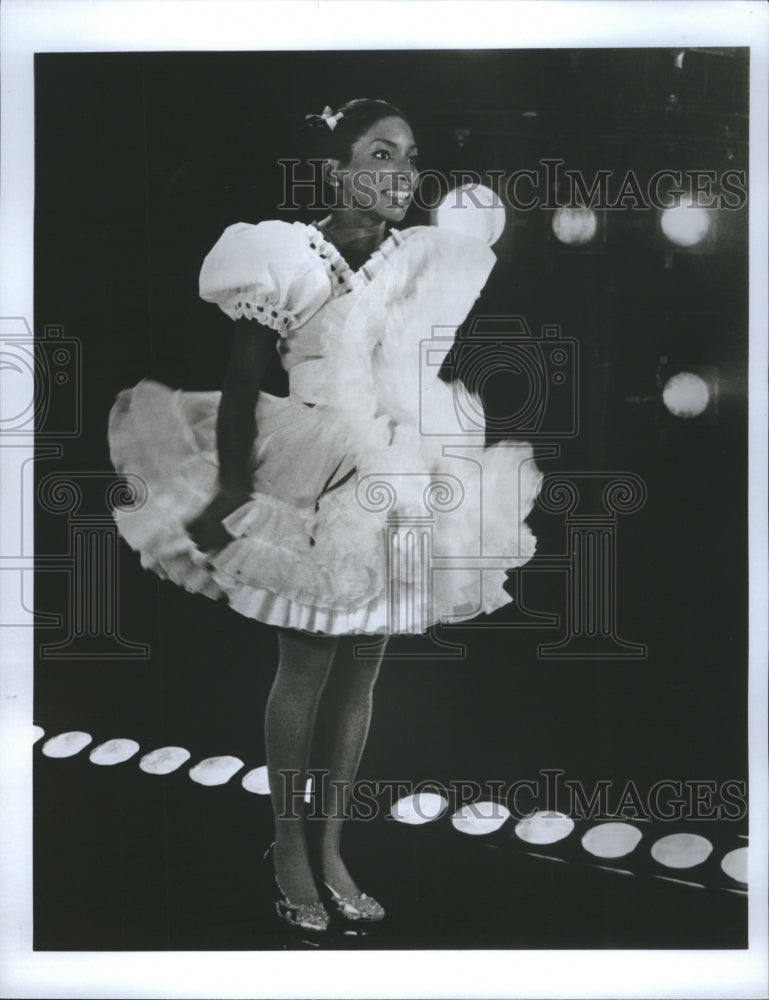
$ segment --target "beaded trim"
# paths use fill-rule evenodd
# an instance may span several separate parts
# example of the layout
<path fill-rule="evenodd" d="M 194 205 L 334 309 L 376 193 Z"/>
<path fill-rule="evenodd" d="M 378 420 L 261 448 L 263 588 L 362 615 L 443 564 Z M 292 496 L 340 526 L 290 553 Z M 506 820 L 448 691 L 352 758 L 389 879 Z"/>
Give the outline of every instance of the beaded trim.
<path fill-rule="evenodd" d="M 322 263 L 331 281 L 333 297 L 351 292 L 360 285 L 371 281 L 382 260 L 386 258 L 389 250 L 400 245 L 413 229 L 403 231 L 391 230 L 387 238 L 373 252 L 357 272 L 353 271 L 339 250 L 311 223 L 297 222 L 293 224 L 301 227 L 308 241 L 308 245 Z M 224 311 L 234 320 L 243 318 L 254 319 L 279 333 L 287 334 L 295 318 L 291 312 L 272 303 L 255 286 L 245 287 L 234 289 L 226 303 L 220 304 Z"/>
<path fill-rule="evenodd" d="M 294 224 L 303 228 L 309 247 L 321 261 L 331 280 L 334 297 L 348 293 L 353 289 L 352 280 L 354 273 L 336 246 L 326 239 L 320 231 L 314 225 L 298 222 Z"/>
<path fill-rule="evenodd" d="M 269 302 L 267 298 L 255 288 L 242 287 L 234 290 L 229 301 L 223 308 L 231 318 L 236 319 L 244 318 L 255 319 L 260 323 L 280 333 L 288 330 L 293 317 L 292 313 Z"/>
<path fill-rule="evenodd" d="M 417 228 L 413 227 L 404 231 L 391 230 L 389 236 L 373 252 L 368 259 L 353 276 L 354 282 L 370 282 L 376 274 L 383 260 L 387 259 L 391 250 L 400 246 L 409 235 L 415 232 Z"/>
<path fill-rule="evenodd" d="M 370 256 L 357 272 L 354 272 L 336 246 L 326 239 L 321 231 L 311 223 L 297 222 L 293 224 L 303 228 L 308 239 L 310 249 L 315 252 L 324 265 L 332 283 L 333 295 L 337 296 L 351 292 L 362 282 L 370 282 L 372 275 L 372 263 L 375 271 L 379 259 L 384 258 L 391 247 L 400 245 L 404 233 L 392 229 L 389 235 Z"/>

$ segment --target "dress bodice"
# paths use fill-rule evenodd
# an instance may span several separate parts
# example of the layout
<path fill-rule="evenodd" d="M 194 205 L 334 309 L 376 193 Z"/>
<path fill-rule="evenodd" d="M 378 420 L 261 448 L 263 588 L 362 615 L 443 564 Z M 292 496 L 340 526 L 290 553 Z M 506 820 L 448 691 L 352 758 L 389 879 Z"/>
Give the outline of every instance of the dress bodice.
<path fill-rule="evenodd" d="M 478 239 L 449 230 L 420 226 L 392 232 L 357 271 L 353 271 L 333 244 L 313 225 L 302 223 L 264 222 L 255 226 L 242 223 L 229 227 L 204 261 L 200 279 L 201 297 L 217 303 L 232 318 L 248 316 L 279 331 L 278 351 L 289 376 L 289 394 L 294 400 L 368 413 L 397 412 L 398 419 L 413 418 L 419 408 L 422 385 L 435 378 L 458 325 L 462 323 L 485 282 L 496 258 L 490 248 Z M 429 372 L 424 371 L 424 358 L 429 352 Z"/>
<path fill-rule="evenodd" d="M 343 329 L 350 311 L 382 268 L 390 267 L 403 242 L 419 231 L 416 227 L 401 232 L 394 229 L 357 271 L 353 271 L 341 255 L 315 226 L 294 223 L 306 230 L 306 236 L 310 241 L 310 249 L 317 251 L 318 266 L 325 272 L 329 280 L 328 294 L 316 312 L 300 325 L 291 325 L 281 337 L 277 345 L 283 367 L 289 374 L 290 394 L 301 401 L 315 403 L 324 402 L 320 391 L 328 350 L 328 331 Z M 376 317 L 372 314 L 370 330 L 373 334 L 376 323 Z"/>

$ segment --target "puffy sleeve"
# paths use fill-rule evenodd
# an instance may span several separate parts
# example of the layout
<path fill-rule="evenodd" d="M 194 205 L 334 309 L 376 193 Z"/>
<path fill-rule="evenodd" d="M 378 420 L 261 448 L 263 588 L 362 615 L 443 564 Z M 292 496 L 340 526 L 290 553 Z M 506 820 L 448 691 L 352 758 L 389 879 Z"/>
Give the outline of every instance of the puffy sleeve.
<path fill-rule="evenodd" d="M 205 301 L 216 303 L 231 319 L 252 318 L 283 334 L 302 325 L 324 304 L 331 294 L 329 279 L 321 262 L 313 251 L 301 227 L 276 220 L 257 224 L 239 223 L 229 226 L 205 258 L 200 272 L 199 293 Z"/>

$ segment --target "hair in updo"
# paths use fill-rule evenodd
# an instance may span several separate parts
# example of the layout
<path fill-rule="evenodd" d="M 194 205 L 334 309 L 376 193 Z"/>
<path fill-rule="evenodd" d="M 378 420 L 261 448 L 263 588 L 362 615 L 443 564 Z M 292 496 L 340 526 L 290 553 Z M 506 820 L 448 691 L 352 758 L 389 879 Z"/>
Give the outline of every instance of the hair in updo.
<path fill-rule="evenodd" d="M 398 108 L 386 101 L 373 99 L 354 99 L 343 104 L 334 110 L 334 115 L 338 117 L 332 130 L 327 120 L 319 114 L 307 115 L 299 133 L 301 152 L 305 159 L 336 159 L 343 163 L 348 163 L 352 155 L 352 147 L 359 137 L 377 122 L 385 118 L 397 117 L 407 121 L 405 114 Z"/>

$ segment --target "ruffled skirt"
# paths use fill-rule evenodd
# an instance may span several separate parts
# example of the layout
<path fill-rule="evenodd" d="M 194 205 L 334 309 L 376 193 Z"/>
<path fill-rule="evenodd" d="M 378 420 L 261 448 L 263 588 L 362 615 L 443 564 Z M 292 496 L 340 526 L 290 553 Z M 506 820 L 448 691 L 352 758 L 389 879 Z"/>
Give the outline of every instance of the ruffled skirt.
<path fill-rule="evenodd" d="M 437 622 L 457 622 L 494 610 L 512 599 L 503 587 L 507 570 L 521 565 L 533 556 L 536 542 L 524 521 L 535 501 L 541 478 L 528 443 L 506 442 L 487 447 L 466 442 L 453 446 L 400 425 L 389 448 L 367 450 L 365 432 L 334 408 L 261 393 L 256 411 L 257 435 L 252 454 L 252 493 L 250 499 L 221 522 L 233 540 L 214 555 L 199 551 L 184 528 L 210 501 L 217 489 L 216 421 L 220 392 L 183 392 L 146 380 L 119 395 L 110 415 L 109 440 L 112 463 L 133 485 L 137 502 L 113 513 L 122 537 L 140 555 L 142 565 L 192 592 L 228 602 L 235 612 L 269 624 L 322 634 L 421 633 Z M 437 381 L 433 392 L 442 407 L 452 406 L 450 388 Z"/>

